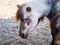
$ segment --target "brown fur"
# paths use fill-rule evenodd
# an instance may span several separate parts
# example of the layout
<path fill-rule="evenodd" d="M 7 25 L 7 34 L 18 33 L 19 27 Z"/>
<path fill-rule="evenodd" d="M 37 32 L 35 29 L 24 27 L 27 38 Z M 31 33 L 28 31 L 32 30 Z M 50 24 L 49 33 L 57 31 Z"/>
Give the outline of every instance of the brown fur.
<path fill-rule="evenodd" d="M 20 13 L 19 9 L 20 11 L 22 6 L 21 5 L 17 5 L 18 9 L 16 13 L 16 16 L 15 16 L 17 23 L 20 19 L 20 16 L 19 11 Z"/>
<path fill-rule="evenodd" d="M 59 41 L 60 43 L 60 29 L 57 27 L 56 27 L 58 23 L 57 20 L 59 20 L 60 16 L 60 14 L 58 14 L 52 18 L 50 22 L 51 27 L 51 31 L 53 38 L 52 44 L 50 45 L 57 45 L 58 43 Z"/>
<path fill-rule="evenodd" d="M 54 25 L 54 24 L 56 20 L 60 15 L 60 14 L 55 14 L 57 15 L 53 17 L 50 22 L 52 22 L 50 24 L 52 31 L 51 31 L 53 34 L 54 30 L 53 32 L 54 28 L 53 29 Z M 56 25 L 55 24 L 55 26 L 56 26 Z"/>
<path fill-rule="evenodd" d="M 54 40 L 54 44 L 58 44 L 60 41 L 60 33 L 59 31 Z"/>

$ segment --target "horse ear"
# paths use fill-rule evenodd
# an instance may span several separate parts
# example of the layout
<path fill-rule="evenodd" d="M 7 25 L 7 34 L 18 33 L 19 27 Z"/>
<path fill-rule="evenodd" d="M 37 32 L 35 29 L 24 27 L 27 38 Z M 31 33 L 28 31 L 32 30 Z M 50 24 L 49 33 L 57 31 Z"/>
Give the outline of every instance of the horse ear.
<path fill-rule="evenodd" d="M 17 5 L 18 8 L 21 8 L 21 5 Z"/>
<path fill-rule="evenodd" d="M 20 11 L 19 10 L 21 9 L 21 5 L 17 5 L 18 9 L 16 13 L 15 20 L 16 18 L 16 22 L 18 22 L 20 19 L 20 13 L 19 15 Z"/>

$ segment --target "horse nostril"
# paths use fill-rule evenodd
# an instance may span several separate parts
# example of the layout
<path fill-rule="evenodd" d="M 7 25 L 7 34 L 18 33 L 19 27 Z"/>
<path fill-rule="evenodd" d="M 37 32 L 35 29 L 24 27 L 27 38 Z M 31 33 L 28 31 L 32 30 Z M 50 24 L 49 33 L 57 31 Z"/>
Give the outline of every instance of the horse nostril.
<path fill-rule="evenodd" d="M 23 39 L 27 39 L 28 35 L 29 34 L 26 34 L 22 33 L 24 34 L 19 34 L 19 37 L 20 35 Z"/>

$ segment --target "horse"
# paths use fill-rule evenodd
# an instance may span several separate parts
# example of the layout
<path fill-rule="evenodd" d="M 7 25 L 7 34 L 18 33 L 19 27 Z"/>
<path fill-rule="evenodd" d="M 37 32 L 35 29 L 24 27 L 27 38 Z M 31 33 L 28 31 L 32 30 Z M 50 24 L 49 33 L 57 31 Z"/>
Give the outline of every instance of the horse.
<path fill-rule="evenodd" d="M 60 14 L 55 14 L 57 15 L 52 18 L 54 19 L 51 19 L 50 23 L 51 27 L 51 31 L 53 39 L 51 45 L 60 45 Z"/>
<path fill-rule="evenodd" d="M 55 15 L 54 16 L 51 16 L 52 13 L 49 12 L 52 12 L 57 9 L 56 4 L 57 4 L 58 0 L 38 0 L 39 1 L 35 0 L 31 2 L 24 3 L 23 5 L 17 5 L 18 9 L 16 13 L 16 19 L 17 21 L 20 21 L 20 29 L 19 29 L 19 36 L 25 39 L 27 39 L 30 30 L 31 31 L 32 29 L 34 29 L 42 18 L 43 19 L 45 16 L 49 19 L 53 18 Z M 52 10 L 52 8 L 54 9 Z M 60 8 L 58 7 L 58 8 Z M 54 13 L 55 14 L 55 12 Z M 52 17 L 50 18 L 50 17 Z M 54 8 L 53 7 L 54 7 Z"/>

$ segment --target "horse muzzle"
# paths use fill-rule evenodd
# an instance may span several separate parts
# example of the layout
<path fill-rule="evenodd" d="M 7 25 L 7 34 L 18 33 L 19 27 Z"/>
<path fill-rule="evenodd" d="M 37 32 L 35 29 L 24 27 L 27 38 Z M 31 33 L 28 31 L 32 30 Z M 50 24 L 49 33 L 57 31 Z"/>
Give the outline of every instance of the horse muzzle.
<path fill-rule="evenodd" d="M 22 23 L 21 21 L 19 32 L 19 36 L 25 39 L 27 39 L 28 35 L 28 30 L 27 32 L 26 28 L 24 20 Z"/>

